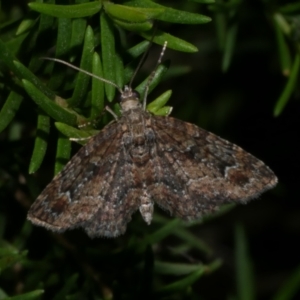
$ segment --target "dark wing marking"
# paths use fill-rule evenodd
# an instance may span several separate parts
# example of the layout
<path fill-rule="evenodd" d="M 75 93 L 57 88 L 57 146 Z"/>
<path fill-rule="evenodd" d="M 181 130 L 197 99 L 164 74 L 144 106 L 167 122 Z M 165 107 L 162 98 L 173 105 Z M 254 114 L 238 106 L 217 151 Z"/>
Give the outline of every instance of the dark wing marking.
<path fill-rule="evenodd" d="M 174 118 L 153 116 L 152 121 L 156 133 L 157 151 L 161 168 L 160 182 L 156 188 L 150 188 L 150 194 L 159 205 L 177 216 L 186 219 L 194 219 L 199 217 L 204 213 L 214 211 L 220 204 L 231 202 L 239 202 L 244 203 L 248 200 L 257 197 L 263 192 L 275 186 L 278 180 L 273 172 L 261 161 L 237 146 L 223 139 L 192 124 L 184 122 Z"/>
<path fill-rule="evenodd" d="M 28 213 L 28 219 L 37 225 L 43 226 L 54 231 L 60 232 L 77 227 L 83 227 L 91 237 L 103 235 L 110 237 L 116 236 L 124 232 L 126 228 L 126 224 L 130 219 L 132 213 L 139 207 L 135 197 L 131 197 L 133 187 L 125 182 L 126 178 L 131 171 L 129 166 L 124 165 L 125 153 L 122 148 L 122 141 L 123 131 L 120 123 L 112 123 L 94 137 L 84 146 L 79 151 L 67 164 L 64 168 L 50 183 L 44 190 L 33 204 Z"/>

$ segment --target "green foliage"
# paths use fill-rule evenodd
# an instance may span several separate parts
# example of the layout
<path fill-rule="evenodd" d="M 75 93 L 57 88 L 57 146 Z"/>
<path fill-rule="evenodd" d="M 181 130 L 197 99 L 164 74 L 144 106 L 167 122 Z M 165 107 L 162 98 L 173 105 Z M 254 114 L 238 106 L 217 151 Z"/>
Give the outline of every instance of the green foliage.
<path fill-rule="evenodd" d="M 32 10 L 57 18 L 79 18 L 91 16 L 97 13 L 99 13 L 102 7 L 102 1 L 94 1 L 87 3 L 81 3 L 73 5 L 65 5 L 51 4 L 34 2 L 27 4 Z"/>
<path fill-rule="evenodd" d="M 248 249 L 244 230 L 240 224 L 237 224 L 235 231 L 235 238 L 236 246 L 235 244 L 236 252 L 235 256 L 236 258 L 236 273 L 237 289 L 238 299 L 243 300 L 255 300 L 254 281 L 253 271 L 247 248 Z"/>
<path fill-rule="evenodd" d="M 197 0 L 166 4 L 145 0 L 119 1 L 115 3 L 108 1 L 51 1 L 32 1 L 22 12 L 1 10 L 0 57 L 0 121 L 1 145 L 19 146 L 17 151 L 10 150 L 1 155 L 1 164 L 5 165 L 4 171 L 0 170 L 1 210 L 7 212 L 16 198 L 22 210 L 17 216 L 8 221 L 2 211 L 0 217 L 0 299 L 142 299 L 146 296 L 150 299 L 198 299 L 201 294 L 201 278 L 207 279 L 222 266 L 222 261 L 211 246 L 199 237 L 198 224 L 212 222 L 217 216 L 209 216 L 198 222 L 187 224 L 176 219 L 172 220 L 157 214 L 151 227 L 147 228 L 136 218 L 129 226 L 129 234 L 114 240 L 89 241 L 79 230 L 62 235 L 49 233 L 44 229 L 33 228 L 25 219 L 27 209 L 39 192 L 36 175 L 27 175 L 39 172 L 45 183 L 65 165 L 71 154 L 71 138 L 77 138 L 79 144 L 84 144 L 87 139 L 99 132 L 90 125 L 77 129 L 79 125 L 97 122 L 100 129 L 110 121 L 110 117 L 102 113 L 107 104 L 118 114 L 119 106 L 112 103 L 116 95 L 115 87 L 79 72 L 75 72 L 60 64 L 40 58 L 49 56 L 66 60 L 81 68 L 115 83 L 120 87 L 129 83 L 141 56 L 148 48 L 150 40 L 160 48 L 167 40 L 171 55 L 194 55 L 205 42 L 196 42 L 187 34 L 194 26 L 198 32 L 212 20 L 216 31 L 217 41 L 222 57 L 220 68 L 224 73 L 229 71 L 236 54 L 236 45 L 239 39 L 240 20 L 237 16 L 243 4 L 242 0 Z M 278 52 L 278 67 L 287 79 L 280 95 L 274 101 L 274 115 L 278 116 L 282 114 L 296 90 L 299 77 L 299 36 L 298 15 L 300 7 L 296 2 L 270 9 L 267 3 L 273 1 L 265 1 L 265 9 L 274 33 L 274 47 Z M 236 230 L 236 299 L 256 299 L 254 274 L 251 267 L 245 233 L 239 225 Z M 180 67 L 179 72 L 171 69 L 168 60 L 159 65 L 149 88 L 150 94 L 161 83 L 167 71 L 173 79 L 190 72 L 191 68 Z M 172 91 L 168 90 L 163 92 L 147 105 L 147 109 L 156 115 L 169 115 L 173 108 L 168 104 Z M 300 279 L 298 268 L 273 298 L 290 300 L 297 291 Z M 149 76 L 135 86 L 143 99 Z M 28 132 L 27 141 L 17 137 L 24 131 Z M 24 148 L 31 149 L 32 154 L 21 155 Z M 180 26 L 181 34 L 175 35 L 175 26 Z M 219 216 L 232 207 L 220 211 Z M 202 15 L 203 11 L 211 16 Z"/>
<path fill-rule="evenodd" d="M 276 300 L 285 300 L 294 299 L 294 297 L 299 290 L 300 280 L 300 267 L 299 265 L 296 269 L 290 276 L 279 290 L 278 292 L 273 299 Z"/>

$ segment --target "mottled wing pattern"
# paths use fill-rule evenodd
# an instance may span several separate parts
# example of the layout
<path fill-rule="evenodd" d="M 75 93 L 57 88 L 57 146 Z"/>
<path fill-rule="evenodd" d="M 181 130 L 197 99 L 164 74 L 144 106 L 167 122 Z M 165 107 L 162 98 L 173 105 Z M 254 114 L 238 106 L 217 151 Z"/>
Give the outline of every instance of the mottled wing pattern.
<path fill-rule="evenodd" d="M 152 123 L 156 133 L 157 161 L 158 169 L 160 173 L 158 182 L 154 185 L 149 186 L 149 193 L 158 204 L 175 216 L 189 220 L 198 218 L 203 214 L 211 212 L 218 208 L 222 203 L 235 202 L 244 203 L 276 185 L 277 179 L 273 172 L 261 161 L 237 146 L 223 139 L 192 124 L 170 117 L 152 116 Z"/>
<path fill-rule="evenodd" d="M 28 219 L 37 225 L 43 226 L 54 231 L 60 232 L 77 227 L 83 227 L 87 232 L 90 237 L 101 236 L 113 237 L 124 233 L 126 229 L 126 224 L 130 221 L 132 213 L 138 209 L 137 195 L 132 192 L 133 188 L 130 184 L 126 183 L 128 175 L 131 171 L 132 164 L 125 164 L 126 154 L 122 147 L 122 140 L 123 132 L 121 123 L 112 123 L 98 134 L 89 140 L 69 162 L 65 167 L 51 182 L 44 190 L 33 204 L 28 213 Z"/>

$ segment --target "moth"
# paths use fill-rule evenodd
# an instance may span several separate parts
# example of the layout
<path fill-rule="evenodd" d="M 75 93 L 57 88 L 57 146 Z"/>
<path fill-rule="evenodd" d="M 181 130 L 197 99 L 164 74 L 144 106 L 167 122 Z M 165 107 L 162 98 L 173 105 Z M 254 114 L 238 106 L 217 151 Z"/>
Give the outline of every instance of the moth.
<path fill-rule="evenodd" d="M 154 115 L 147 111 L 145 103 L 141 103 L 139 94 L 128 85 L 120 93 L 121 117 L 106 126 L 75 154 L 62 170 L 47 186 L 32 205 L 28 213 L 28 218 L 32 223 L 57 232 L 82 227 L 90 237 L 116 237 L 124 233 L 133 213 L 139 210 L 142 217 L 147 224 L 151 223 L 155 203 L 173 216 L 188 220 L 198 219 L 203 215 L 215 211 L 223 203 L 246 203 L 277 184 L 277 179 L 273 171 L 261 161 L 237 146 L 197 126 L 172 117 Z"/>

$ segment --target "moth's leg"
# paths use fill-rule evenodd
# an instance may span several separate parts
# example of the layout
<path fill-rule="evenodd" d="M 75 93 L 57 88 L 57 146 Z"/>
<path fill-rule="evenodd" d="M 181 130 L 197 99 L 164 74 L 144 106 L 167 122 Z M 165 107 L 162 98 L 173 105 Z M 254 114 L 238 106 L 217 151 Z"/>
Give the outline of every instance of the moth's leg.
<path fill-rule="evenodd" d="M 115 119 L 117 121 L 119 118 L 118 117 L 110 107 L 106 106 L 105 105 L 105 110 L 111 114 Z"/>

